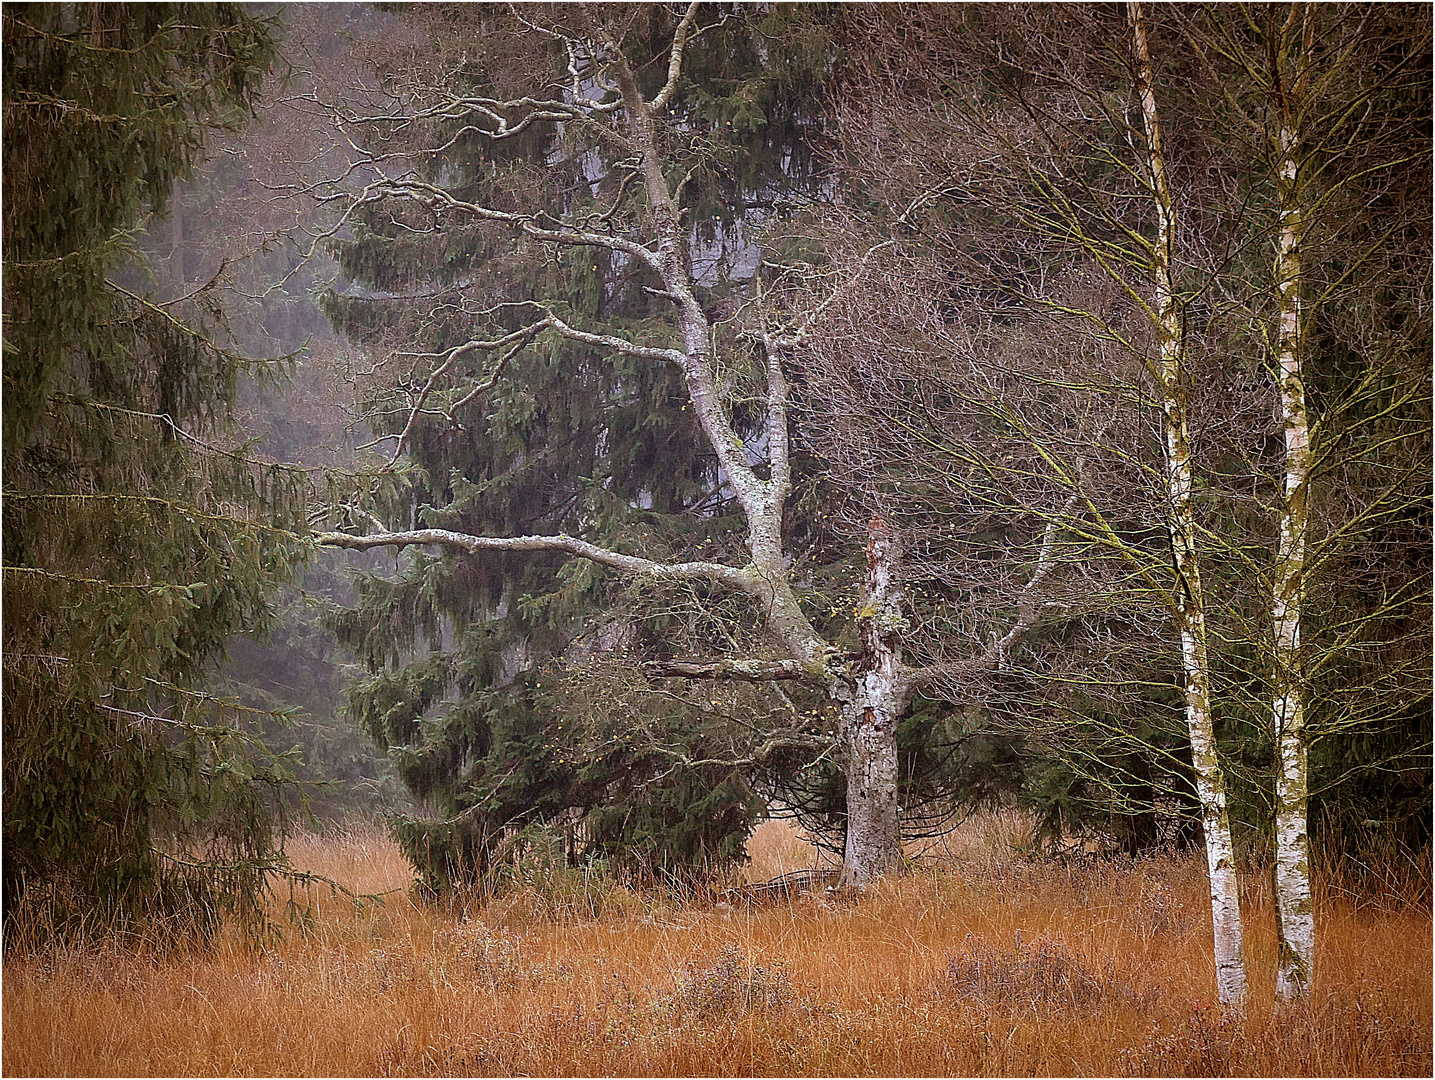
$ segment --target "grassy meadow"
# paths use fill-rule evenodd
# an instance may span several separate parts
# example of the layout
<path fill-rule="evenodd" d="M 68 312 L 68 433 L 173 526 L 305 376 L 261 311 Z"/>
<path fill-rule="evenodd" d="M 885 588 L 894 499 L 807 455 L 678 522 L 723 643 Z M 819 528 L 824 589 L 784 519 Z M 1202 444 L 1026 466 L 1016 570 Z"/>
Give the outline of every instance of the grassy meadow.
<path fill-rule="evenodd" d="M 1432 1075 L 1432 935 L 1427 869 L 1371 898 L 1324 877 L 1317 885 L 1318 973 L 1308 1002 L 1277 1009 L 1272 1000 L 1275 940 L 1269 897 L 1259 874 L 1248 878 L 1246 950 L 1253 986 L 1245 1018 L 1224 1020 L 1214 1007 L 1209 918 L 1202 860 L 1194 856 L 1062 864 L 1024 860 L 1008 843 L 1021 822 L 996 815 L 968 825 L 905 874 L 860 897 L 817 895 L 759 908 L 641 893 L 575 875 L 522 887 L 463 912 L 415 906 L 409 899 L 410 867 L 377 828 L 357 827 L 290 841 L 293 862 L 362 892 L 388 894 L 362 910 L 322 889 L 311 894 L 309 920 L 263 950 L 234 940 L 187 952 L 112 938 L 83 947 L 42 945 L 17 928 L 4 965 L 3 1069 L 6 1076 L 401 1075 L 1306 1075 Z M 812 849 L 783 822 L 760 827 L 745 876 L 754 881 L 813 865 Z"/>

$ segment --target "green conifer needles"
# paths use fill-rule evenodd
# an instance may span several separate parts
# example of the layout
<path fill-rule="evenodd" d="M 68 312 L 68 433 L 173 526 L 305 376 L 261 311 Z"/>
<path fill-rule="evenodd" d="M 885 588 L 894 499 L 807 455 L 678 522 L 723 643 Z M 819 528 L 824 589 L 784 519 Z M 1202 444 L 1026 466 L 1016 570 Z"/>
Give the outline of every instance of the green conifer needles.
<path fill-rule="evenodd" d="M 233 128 L 246 117 L 275 51 L 272 27 L 233 4 L 13 5 L 3 11 L 5 263 L 4 382 L 4 899 L 7 919 L 27 897 L 65 921 L 153 914 L 206 931 L 228 910 L 254 919 L 274 854 L 274 829 L 288 775 L 287 764 L 245 733 L 243 711 L 200 690 L 228 636 L 264 627 L 271 590 L 305 550 L 303 477 L 227 450 L 226 417 L 244 359 L 216 342 L 208 322 L 119 286 L 143 213 L 161 210 L 173 183 L 190 175 L 213 128 Z"/>

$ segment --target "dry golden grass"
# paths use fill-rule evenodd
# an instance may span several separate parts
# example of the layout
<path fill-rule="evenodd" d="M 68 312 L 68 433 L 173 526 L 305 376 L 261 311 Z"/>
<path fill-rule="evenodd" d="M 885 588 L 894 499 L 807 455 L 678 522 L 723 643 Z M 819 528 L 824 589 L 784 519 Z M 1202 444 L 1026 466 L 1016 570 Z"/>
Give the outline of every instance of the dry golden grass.
<path fill-rule="evenodd" d="M 1431 1075 L 1431 917 L 1410 906 L 1360 909 L 1328 889 L 1319 897 L 1320 969 L 1310 1003 L 1277 1011 L 1270 1000 L 1274 939 L 1267 895 L 1252 881 L 1248 946 L 1255 987 L 1246 1019 L 1227 1023 L 1211 1010 L 1210 934 L 1201 861 L 1186 857 L 1074 867 L 1024 862 L 1000 851 L 998 822 L 950 843 L 950 859 L 885 883 L 854 903 L 811 898 L 772 908 L 730 911 L 610 888 L 598 917 L 553 919 L 554 905 L 520 893 L 461 914 L 415 907 L 402 890 L 361 912 L 324 894 L 309 930 L 260 953 L 229 943 L 187 955 L 130 947 L 17 949 L 5 963 L 3 1068 L 6 1075 L 1184 1075 Z M 409 869 L 388 841 L 370 830 L 308 839 L 290 846 L 296 862 L 366 892 L 402 889 Z M 755 837 L 753 878 L 813 865 L 812 850 L 778 824 Z"/>
<path fill-rule="evenodd" d="M 749 862 L 743 866 L 741 873 L 742 880 L 747 883 L 766 881 L 787 873 L 819 867 L 840 866 L 840 859 L 816 849 L 793 824 L 784 820 L 770 820 L 759 824 L 749 839 L 747 847 Z"/>

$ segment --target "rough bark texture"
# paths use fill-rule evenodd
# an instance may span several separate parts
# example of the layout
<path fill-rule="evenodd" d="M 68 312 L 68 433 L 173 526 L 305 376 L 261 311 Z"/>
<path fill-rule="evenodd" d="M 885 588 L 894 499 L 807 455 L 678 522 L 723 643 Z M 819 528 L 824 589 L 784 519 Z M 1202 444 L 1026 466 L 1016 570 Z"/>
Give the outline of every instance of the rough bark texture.
<path fill-rule="evenodd" d="M 1283 498 L 1278 509 L 1278 547 L 1272 587 L 1273 671 L 1273 725 L 1277 754 L 1275 813 L 1274 890 L 1277 910 L 1278 952 L 1277 995 L 1283 999 L 1298 998 L 1307 991 L 1314 967 L 1314 927 L 1309 870 L 1307 749 L 1304 728 L 1304 696 L 1300 672 L 1300 646 L 1308 513 L 1307 496 L 1310 472 L 1310 435 L 1302 371 L 1302 246 L 1305 228 L 1296 125 L 1293 110 L 1304 88 L 1305 64 L 1288 84 L 1281 60 L 1308 46 L 1314 23 L 1307 5 L 1296 5 L 1285 26 L 1281 49 L 1272 50 L 1272 82 L 1277 130 L 1273 133 L 1279 227 L 1274 273 L 1278 294 L 1276 347 L 1285 456 Z"/>
<path fill-rule="evenodd" d="M 1176 616 L 1185 676 L 1185 709 L 1205 832 L 1213 923 L 1217 991 L 1222 1007 L 1237 1010 L 1243 1006 L 1246 988 L 1238 889 L 1222 774 L 1216 750 L 1210 700 L 1204 599 L 1197 551 L 1180 318 L 1172 270 L 1176 215 L 1167 180 L 1141 4 L 1129 4 L 1138 91 L 1146 134 L 1150 177 L 1157 215 L 1157 239 L 1151 250 L 1155 284 L 1155 311 L 1161 351 L 1155 373 L 1162 411 L 1170 538 L 1176 583 Z"/>
<path fill-rule="evenodd" d="M 897 537 L 881 517 L 874 517 L 869 527 L 866 573 L 859 617 L 862 648 L 849 699 L 843 706 L 842 733 L 847 763 L 847 830 L 842 884 L 865 886 L 898 866 L 901 856 L 897 783 L 897 722 L 909 696 L 901 660 L 900 635 L 903 626 L 900 605 L 900 594 L 893 581 L 898 551 Z"/>

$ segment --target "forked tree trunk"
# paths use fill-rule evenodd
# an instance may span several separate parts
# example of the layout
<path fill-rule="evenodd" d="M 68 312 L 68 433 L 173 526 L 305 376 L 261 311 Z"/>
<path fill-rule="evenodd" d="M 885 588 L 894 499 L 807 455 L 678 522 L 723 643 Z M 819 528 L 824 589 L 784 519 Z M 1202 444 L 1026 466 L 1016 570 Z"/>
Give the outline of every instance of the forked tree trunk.
<path fill-rule="evenodd" d="M 691 409 L 747 522 L 746 566 L 696 560 L 665 563 L 610 550 L 570 535 L 481 537 L 442 529 L 417 529 L 360 536 L 328 531 L 317 536 L 322 544 L 358 550 L 381 546 L 438 545 L 475 554 L 496 551 L 560 551 L 631 575 L 661 582 L 705 581 L 751 598 L 763 610 L 765 628 L 788 652 L 784 659 L 673 660 L 648 666 L 654 674 L 759 680 L 807 678 L 822 683 L 843 706 L 838 742 L 847 771 L 849 820 L 844 880 L 864 886 L 899 864 L 896 728 L 912 687 L 900 660 L 901 605 L 892 581 L 897 541 L 880 518 L 873 521 L 862 617 L 863 650 L 855 669 L 813 629 L 794 592 L 784 540 L 784 516 L 791 487 L 787 382 L 782 367 L 783 348 L 769 342 L 766 370 L 766 477 L 761 476 L 734 424 L 715 355 L 715 331 L 700 301 L 689 258 L 689 224 L 664 148 L 659 121 L 681 80 L 683 52 L 702 5 L 692 2 L 675 32 L 665 87 L 648 101 L 617 43 L 594 21 L 595 41 L 584 43 L 588 56 L 609 55 L 605 70 L 621 92 L 626 128 L 624 135 L 646 196 L 644 240 L 566 223 L 551 215 L 528 216 L 457 200 L 440 188 L 406 180 L 378 185 L 384 195 L 447 207 L 475 220 L 508 223 L 541 244 L 613 250 L 638 261 L 661 279 L 674 316 L 681 331 L 682 349 L 650 346 L 573 327 L 548 310 L 526 327 L 490 341 L 472 341 L 448 357 L 470 350 L 511 355 L 542 330 L 643 360 L 677 364 L 683 374 Z M 604 118 L 598 128 L 608 130 L 611 104 L 576 99 L 570 115 L 562 106 L 523 99 L 497 108 L 551 120 Z M 421 396 L 395 446 L 395 461 L 421 411 Z M 429 387 L 449 366 L 446 359 L 429 378 Z M 472 109 L 489 117 L 497 114 L 481 103 Z"/>
<path fill-rule="evenodd" d="M 1156 319 L 1161 351 L 1155 374 L 1162 412 L 1170 539 L 1175 577 L 1176 615 L 1185 679 L 1185 710 L 1205 836 L 1212 911 L 1217 993 L 1223 1008 L 1241 1010 L 1246 992 L 1238 886 L 1221 769 L 1217 755 L 1211 706 L 1204 599 L 1197 548 L 1182 339 L 1173 268 L 1176 216 L 1164 165 L 1160 130 L 1141 4 L 1129 4 L 1137 84 L 1146 136 L 1149 174 L 1157 221 L 1157 237 L 1152 249 Z"/>
<path fill-rule="evenodd" d="M 874 517 L 869 527 L 866 576 L 859 614 L 862 648 L 857 670 L 842 712 L 842 739 L 846 760 L 847 796 L 847 824 L 842 883 L 864 887 L 900 865 L 901 852 L 897 781 L 897 724 L 910 696 L 901 662 L 900 635 L 903 625 L 900 607 L 900 594 L 893 581 L 897 557 L 897 538 L 881 517 Z"/>
<path fill-rule="evenodd" d="M 1273 105 L 1278 128 L 1273 134 L 1279 228 L 1274 272 L 1278 295 L 1276 339 L 1285 457 L 1283 496 L 1278 512 L 1279 536 L 1273 583 L 1272 612 L 1273 723 L 1276 747 L 1274 894 L 1276 898 L 1278 943 L 1277 995 L 1286 1000 L 1301 997 L 1309 986 L 1314 964 L 1314 926 L 1309 869 L 1308 820 L 1308 770 L 1300 655 L 1310 467 L 1310 435 L 1302 373 L 1302 246 L 1305 230 L 1295 111 L 1304 93 L 1313 20 L 1307 5 L 1293 7 L 1281 37 L 1281 48 L 1271 50 Z M 1289 84 L 1281 63 L 1294 51 L 1300 58 Z"/>

